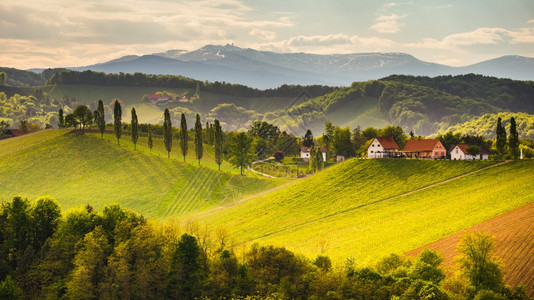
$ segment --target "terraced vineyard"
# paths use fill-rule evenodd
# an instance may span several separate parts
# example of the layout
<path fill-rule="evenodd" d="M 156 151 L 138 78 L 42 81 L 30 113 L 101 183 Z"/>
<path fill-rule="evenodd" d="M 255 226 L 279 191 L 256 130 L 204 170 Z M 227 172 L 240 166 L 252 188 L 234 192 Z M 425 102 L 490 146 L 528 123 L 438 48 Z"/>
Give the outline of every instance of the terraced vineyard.
<path fill-rule="evenodd" d="M 140 138 L 137 151 L 133 151 L 133 145 L 126 138 L 121 140 L 121 145 L 117 146 L 114 136 L 106 135 L 103 141 L 98 134 L 87 134 L 83 136 L 65 135 L 69 130 L 49 130 L 33 134 L 0 141 L 0 200 L 7 200 L 18 194 L 34 199 L 39 196 L 48 195 L 55 197 L 64 209 L 90 204 L 98 208 L 111 203 L 118 203 L 146 216 L 153 217 L 183 215 L 208 209 L 214 206 L 232 203 L 240 199 L 287 182 L 287 179 L 271 179 L 251 174 L 244 177 L 238 176 L 238 171 L 226 165 L 222 167 L 221 172 L 217 171 L 208 145 L 205 153 L 205 160 L 200 168 L 192 157 L 188 157 L 188 163 L 182 163 L 182 157 L 173 152 L 173 158 L 168 159 L 166 152 L 161 151 L 162 145 L 157 145 L 151 154 Z"/>
<path fill-rule="evenodd" d="M 486 169 L 479 172 L 424 189 L 419 189 L 489 166 L 493 162 L 451 161 L 386 160 L 359 160 L 353 159 L 280 190 L 232 207 L 199 216 L 200 221 L 212 227 L 223 227 L 233 234 L 240 243 L 256 242 L 284 246 L 312 257 L 320 253 L 328 255 L 340 261 L 352 256 L 358 264 L 364 265 L 393 252 L 403 253 L 421 246 L 515 208 L 534 201 L 534 197 L 531 192 L 534 187 L 534 162 L 513 162 Z M 503 174 L 510 174 L 503 183 Z"/>

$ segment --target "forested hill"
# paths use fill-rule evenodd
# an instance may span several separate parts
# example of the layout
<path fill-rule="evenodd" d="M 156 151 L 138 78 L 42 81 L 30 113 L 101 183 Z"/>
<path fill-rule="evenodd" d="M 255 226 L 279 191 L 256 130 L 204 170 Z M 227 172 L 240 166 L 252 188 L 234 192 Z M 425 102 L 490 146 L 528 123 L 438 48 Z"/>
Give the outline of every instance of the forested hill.
<path fill-rule="evenodd" d="M 0 67 L 0 72 L 5 72 L 7 76 L 7 80 L 6 84 L 12 86 L 39 86 L 43 85 L 56 73 L 61 71 L 63 69 L 45 69 L 40 73 L 12 68 Z"/>
<path fill-rule="evenodd" d="M 338 89 L 331 93 L 310 100 L 287 111 L 280 111 L 272 115 L 274 119 L 279 119 L 287 115 L 301 123 L 313 128 L 313 124 L 320 126 L 324 119 L 330 119 L 340 125 L 360 125 L 364 127 L 369 125 L 364 123 L 354 124 L 353 120 L 360 113 L 357 108 L 365 106 L 368 111 L 370 106 L 376 109 L 371 117 L 385 119 L 388 123 L 401 126 L 408 132 L 412 131 L 416 134 L 425 136 L 447 129 L 451 126 L 469 121 L 486 113 L 517 112 L 534 113 L 534 81 L 519 81 L 469 74 L 467 75 L 434 77 L 394 76 L 387 77 L 376 81 L 356 82 L 349 87 Z M 339 110 L 345 110 L 349 106 L 355 110 L 352 115 L 347 115 L 341 118 L 337 118 Z"/>
<path fill-rule="evenodd" d="M 280 97 L 297 95 L 304 90 L 313 95 L 321 95 L 332 92 L 336 88 L 332 87 L 319 85 L 310 85 L 306 86 L 296 85 L 283 85 L 274 89 L 261 90 L 243 85 L 216 81 L 215 82 L 201 81 L 177 75 L 156 75 L 140 73 L 126 73 L 110 74 L 88 70 L 81 72 L 65 70 L 54 75 L 48 80 L 48 84 L 84 84 L 108 86 L 128 86 L 149 87 L 182 88 L 199 89 L 203 91 L 239 97 Z"/>

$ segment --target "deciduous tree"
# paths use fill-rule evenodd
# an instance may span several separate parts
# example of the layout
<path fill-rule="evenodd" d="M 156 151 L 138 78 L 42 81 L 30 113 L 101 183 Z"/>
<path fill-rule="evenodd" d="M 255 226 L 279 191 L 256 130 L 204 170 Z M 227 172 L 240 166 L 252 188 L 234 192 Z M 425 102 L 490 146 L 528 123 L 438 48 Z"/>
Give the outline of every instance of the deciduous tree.
<path fill-rule="evenodd" d="M 74 111 L 73 114 L 76 119 L 77 119 L 78 123 L 81 127 L 82 133 L 83 135 L 85 128 L 85 126 L 91 123 L 93 119 L 93 115 L 91 111 L 87 106 L 83 105 L 78 105 Z"/>
<path fill-rule="evenodd" d="M 202 262 L 203 256 L 204 255 L 195 237 L 188 234 L 183 234 L 180 239 L 174 252 L 171 259 L 170 272 L 168 277 L 167 296 L 170 299 L 194 299 L 200 297 L 206 281 L 206 271 Z"/>
<path fill-rule="evenodd" d="M 245 132 L 240 132 L 233 136 L 230 142 L 229 149 L 229 161 L 236 167 L 240 168 L 241 175 L 243 175 L 243 168 L 250 166 L 255 156 L 255 155 L 252 151 L 252 140 Z"/>

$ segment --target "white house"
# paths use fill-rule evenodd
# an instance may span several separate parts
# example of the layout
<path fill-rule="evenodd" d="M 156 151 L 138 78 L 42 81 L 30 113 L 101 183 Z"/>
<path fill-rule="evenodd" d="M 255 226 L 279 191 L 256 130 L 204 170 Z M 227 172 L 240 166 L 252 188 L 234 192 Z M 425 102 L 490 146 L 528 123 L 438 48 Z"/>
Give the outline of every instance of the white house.
<path fill-rule="evenodd" d="M 468 155 L 466 150 L 469 146 L 470 145 L 463 144 L 459 144 L 454 146 L 453 146 L 450 152 L 451 158 L 451 160 L 488 160 L 488 155 L 489 154 L 482 150 L 479 155 L 474 156 L 470 155 Z"/>
<path fill-rule="evenodd" d="M 392 137 L 376 137 L 372 142 L 368 148 L 368 152 L 367 157 L 370 158 L 382 158 L 394 156 L 392 155 L 399 150 L 399 147 L 396 143 Z"/>
<path fill-rule="evenodd" d="M 302 147 L 300 150 L 300 155 L 304 160 L 309 161 L 310 155 L 310 148 L 306 147 Z M 327 150 L 325 147 L 321 147 L 320 149 L 321 153 L 322 151 L 323 161 L 326 161 L 326 156 Z"/>

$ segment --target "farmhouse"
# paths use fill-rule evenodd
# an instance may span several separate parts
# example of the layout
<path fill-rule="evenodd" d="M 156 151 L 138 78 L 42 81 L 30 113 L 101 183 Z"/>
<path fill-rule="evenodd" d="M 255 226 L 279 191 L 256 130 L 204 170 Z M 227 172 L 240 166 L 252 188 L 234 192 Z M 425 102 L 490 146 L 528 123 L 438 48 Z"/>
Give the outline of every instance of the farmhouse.
<path fill-rule="evenodd" d="M 399 147 L 392 137 L 376 137 L 372 142 L 368 149 L 368 158 L 377 158 L 396 157 L 396 152 L 400 149 Z"/>
<path fill-rule="evenodd" d="M 443 145 L 439 139 L 409 139 L 402 151 L 403 156 L 413 158 L 433 158 L 433 159 L 446 157 L 446 150 Z"/>
<path fill-rule="evenodd" d="M 480 151 L 479 155 L 472 156 L 467 153 L 467 149 L 470 145 L 463 144 L 459 144 L 454 146 L 450 149 L 451 160 L 488 160 L 488 156 L 489 156 L 487 152 L 483 150 Z"/>
<path fill-rule="evenodd" d="M 302 147 L 300 151 L 300 155 L 305 161 L 309 161 L 310 155 L 310 148 L 306 147 Z M 323 161 L 326 161 L 326 156 L 327 150 L 325 147 L 321 147 L 320 149 L 321 153 L 322 151 Z"/>

